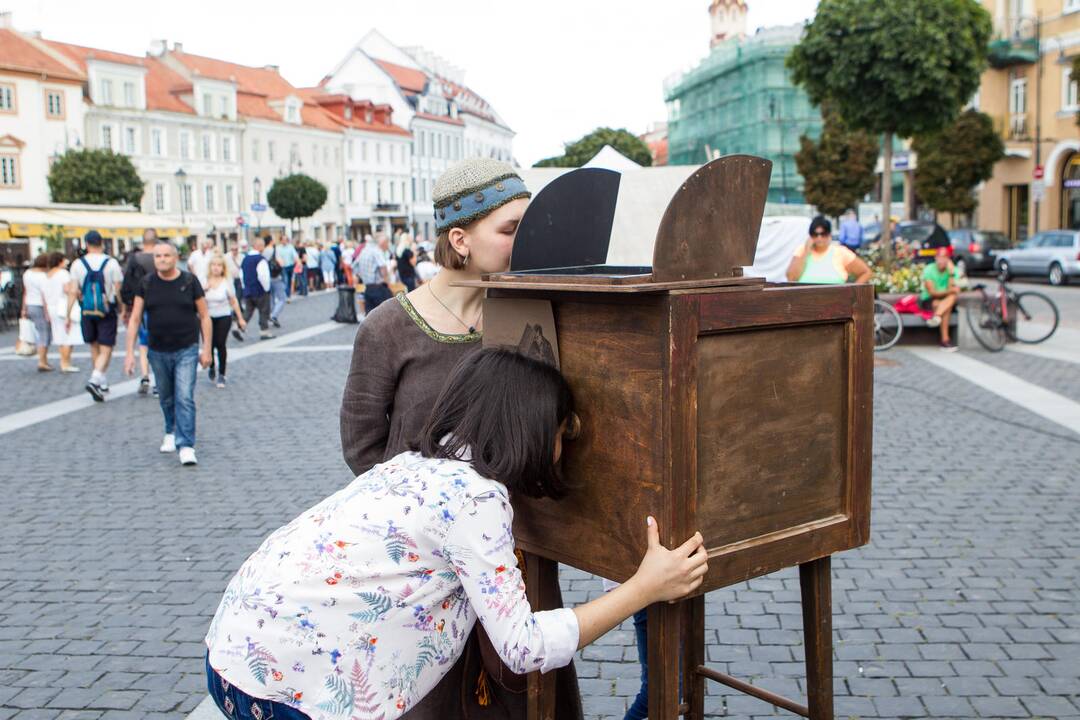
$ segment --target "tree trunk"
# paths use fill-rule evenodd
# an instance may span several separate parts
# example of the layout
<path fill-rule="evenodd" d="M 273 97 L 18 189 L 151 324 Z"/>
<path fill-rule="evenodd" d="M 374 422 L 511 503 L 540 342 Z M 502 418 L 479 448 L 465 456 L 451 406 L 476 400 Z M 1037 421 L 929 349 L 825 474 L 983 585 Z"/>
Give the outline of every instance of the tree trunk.
<path fill-rule="evenodd" d="M 881 205 L 882 209 L 882 221 L 883 257 L 886 267 L 891 267 L 893 256 L 893 243 L 890 231 L 892 184 L 892 151 L 893 133 L 886 133 L 884 139 Z"/>

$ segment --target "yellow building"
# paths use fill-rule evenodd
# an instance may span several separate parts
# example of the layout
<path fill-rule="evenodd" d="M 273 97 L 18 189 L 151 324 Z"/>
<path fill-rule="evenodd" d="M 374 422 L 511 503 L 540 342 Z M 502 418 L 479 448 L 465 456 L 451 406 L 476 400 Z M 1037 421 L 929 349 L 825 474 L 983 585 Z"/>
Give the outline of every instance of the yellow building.
<path fill-rule="evenodd" d="M 1077 83 L 1071 76 L 1072 57 L 1080 53 L 1080 0 L 981 0 L 994 19 L 995 34 L 990 49 L 990 68 L 984 73 L 975 106 L 992 117 L 1006 144 L 1006 157 L 996 165 L 994 177 L 979 189 L 980 203 L 974 219 L 977 228 L 1001 230 L 1017 241 L 1043 229 L 1080 228 L 1080 127 L 1076 124 L 1080 103 Z"/>

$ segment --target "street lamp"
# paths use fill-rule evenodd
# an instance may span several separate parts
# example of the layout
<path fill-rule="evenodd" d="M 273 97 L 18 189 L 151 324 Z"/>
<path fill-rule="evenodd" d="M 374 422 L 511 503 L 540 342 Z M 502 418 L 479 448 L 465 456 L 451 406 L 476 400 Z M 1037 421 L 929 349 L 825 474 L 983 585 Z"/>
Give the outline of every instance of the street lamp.
<path fill-rule="evenodd" d="M 184 215 L 186 179 L 186 173 L 182 167 L 176 171 L 175 176 L 178 183 L 179 191 L 179 203 L 181 211 L 181 215 L 182 225 L 186 225 L 185 215 Z"/>
<path fill-rule="evenodd" d="M 253 185 L 254 205 L 252 209 L 255 211 L 258 223 L 258 227 L 257 234 L 261 233 L 261 210 L 255 209 L 261 207 L 261 182 L 257 176 L 253 181 Z"/>

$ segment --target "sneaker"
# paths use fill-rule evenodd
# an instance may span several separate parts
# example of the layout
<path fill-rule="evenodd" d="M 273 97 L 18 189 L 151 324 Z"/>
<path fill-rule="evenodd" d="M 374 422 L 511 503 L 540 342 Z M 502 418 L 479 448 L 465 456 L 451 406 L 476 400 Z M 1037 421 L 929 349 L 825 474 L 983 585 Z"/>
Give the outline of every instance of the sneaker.
<path fill-rule="evenodd" d="M 150 382 L 149 377 L 142 377 L 140 380 L 138 390 L 138 394 L 143 395 L 147 395 L 150 390 Z"/>
<path fill-rule="evenodd" d="M 175 435 L 173 434 L 165 434 L 159 451 L 163 453 L 171 453 L 176 452 Z"/>
<path fill-rule="evenodd" d="M 950 342 L 940 342 L 939 349 L 944 352 L 956 352 L 959 350 L 958 346 Z"/>
<path fill-rule="evenodd" d="M 110 392 L 110 388 L 106 382 L 99 382 L 98 385 L 102 392 L 107 394 Z"/>
<path fill-rule="evenodd" d="M 213 382 L 216 378 L 216 371 L 215 367 L 211 366 L 208 372 L 209 380 Z"/>
<path fill-rule="evenodd" d="M 233 329 L 231 332 L 233 338 L 239 342 L 244 342 L 244 335 L 237 329 Z"/>
<path fill-rule="evenodd" d="M 71 374 L 80 373 L 80 368 L 73 366 L 62 367 L 60 369 L 60 373 Z"/>
<path fill-rule="evenodd" d="M 86 391 L 89 393 L 96 402 L 104 402 L 105 398 L 102 388 L 97 384 L 89 381 L 85 386 Z"/>
<path fill-rule="evenodd" d="M 940 326 L 942 322 L 941 316 L 935 315 L 926 321 L 928 327 L 935 328 Z"/>
<path fill-rule="evenodd" d="M 191 447 L 183 447 L 179 449 L 179 459 L 181 464 L 185 466 L 197 465 L 197 460 L 194 449 Z"/>
<path fill-rule="evenodd" d="M 281 325 L 278 319 L 274 318 L 271 318 L 271 322 L 275 328 L 281 329 Z"/>
<path fill-rule="evenodd" d="M 157 385 L 155 384 L 152 389 L 152 394 L 155 398 L 159 396 L 159 390 Z"/>
<path fill-rule="evenodd" d="M 260 332 L 260 337 L 259 335 L 260 340 L 274 339 L 277 336 L 268 331 L 263 331 L 265 332 Z"/>
<path fill-rule="evenodd" d="M 226 378 L 224 375 L 220 375 L 217 379 L 216 386 L 219 389 L 224 389 L 226 386 Z"/>

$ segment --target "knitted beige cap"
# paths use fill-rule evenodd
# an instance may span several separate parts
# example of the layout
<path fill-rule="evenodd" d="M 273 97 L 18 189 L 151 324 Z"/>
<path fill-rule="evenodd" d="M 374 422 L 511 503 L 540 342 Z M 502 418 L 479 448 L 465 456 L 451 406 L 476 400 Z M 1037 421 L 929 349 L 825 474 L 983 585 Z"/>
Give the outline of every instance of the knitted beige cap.
<path fill-rule="evenodd" d="M 483 217 L 512 200 L 531 197 L 522 180 L 512 166 L 504 162 L 488 158 L 477 157 L 463 160 L 448 168 L 438 179 L 433 188 L 433 199 L 437 232 L 442 232 L 452 227 L 462 227 Z"/>

